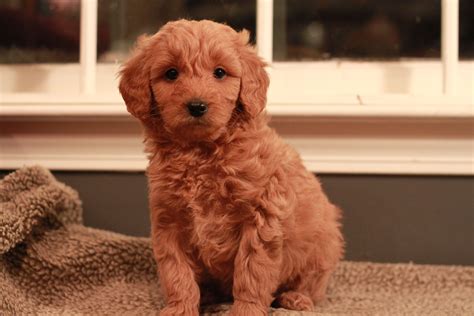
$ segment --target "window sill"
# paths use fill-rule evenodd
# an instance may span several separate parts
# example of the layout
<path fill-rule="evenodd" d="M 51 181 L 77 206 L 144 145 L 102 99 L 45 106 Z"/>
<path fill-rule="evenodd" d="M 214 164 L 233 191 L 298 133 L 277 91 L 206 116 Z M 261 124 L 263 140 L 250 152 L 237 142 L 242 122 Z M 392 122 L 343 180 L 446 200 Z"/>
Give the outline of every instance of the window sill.
<path fill-rule="evenodd" d="M 316 104 L 280 104 L 269 102 L 268 111 L 272 118 L 272 125 L 284 139 L 299 151 L 305 164 L 311 171 L 321 173 L 376 174 L 474 175 L 473 133 L 474 115 L 472 101 L 465 98 L 450 98 L 442 97 L 420 98 L 401 96 L 381 97 L 359 96 L 321 96 Z M 27 164 L 40 164 L 51 169 L 62 170 L 143 171 L 147 164 L 143 149 L 140 126 L 127 112 L 119 97 L 115 96 L 102 97 L 40 96 L 11 95 L 0 98 L 0 149 L 0 169 L 15 169 Z"/>

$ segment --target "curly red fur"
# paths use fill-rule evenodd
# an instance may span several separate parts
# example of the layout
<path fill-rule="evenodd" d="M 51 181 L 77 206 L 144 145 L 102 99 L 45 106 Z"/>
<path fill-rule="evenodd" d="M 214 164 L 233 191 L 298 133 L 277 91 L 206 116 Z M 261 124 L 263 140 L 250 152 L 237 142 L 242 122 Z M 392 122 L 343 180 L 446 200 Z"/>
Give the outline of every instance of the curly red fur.
<path fill-rule="evenodd" d="M 340 211 L 328 200 L 315 176 L 305 169 L 296 151 L 287 145 L 267 124 L 268 119 L 264 110 L 269 79 L 264 69 L 265 65 L 248 43 L 248 31 L 236 32 L 227 26 L 209 21 L 194 21 L 180 20 L 166 24 L 156 35 L 139 39 L 134 55 L 126 62 L 121 72 L 120 90 L 130 113 L 140 119 L 144 127 L 149 158 L 148 176 L 153 248 L 167 304 L 161 315 L 197 315 L 200 301 L 217 299 L 211 292 L 222 298 L 233 298 L 234 304 L 231 313 L 235 315 L 265 315 L 273 300 L 287 308 L 307 310 L 323 298 L 329 278 L 343 254 L 343 240 L 340 229 Z M 204 100 L 208 105 L 208 113 L 198 118 L 190 116 L 185 105 L 193 99 Z M 179 73 L 177 80 L 167 80 L 164 74 L 170 68 L 178 69 Z M 212 76 L 216 67 L 224 68 L 227 74 L 222 80 Z"/>

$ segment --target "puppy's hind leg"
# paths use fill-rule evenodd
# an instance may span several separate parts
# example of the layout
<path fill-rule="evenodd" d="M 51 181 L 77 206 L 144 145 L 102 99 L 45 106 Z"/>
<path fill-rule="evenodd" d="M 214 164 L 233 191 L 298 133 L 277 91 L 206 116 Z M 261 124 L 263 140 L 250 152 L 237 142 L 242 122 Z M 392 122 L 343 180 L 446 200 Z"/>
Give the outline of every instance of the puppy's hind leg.
<path fill-rule="evenodd" d="M 304 291 L 308 293 L 315 304 L 317 304 L 325 300 L 326 296 L 326 291 L 329 283 L 330 277 L 332 274 L 333 270 L 317 270 L 311 272 L 308 276 L 308 281 L 303 283 L 302 286 L 304 289 Z"/>

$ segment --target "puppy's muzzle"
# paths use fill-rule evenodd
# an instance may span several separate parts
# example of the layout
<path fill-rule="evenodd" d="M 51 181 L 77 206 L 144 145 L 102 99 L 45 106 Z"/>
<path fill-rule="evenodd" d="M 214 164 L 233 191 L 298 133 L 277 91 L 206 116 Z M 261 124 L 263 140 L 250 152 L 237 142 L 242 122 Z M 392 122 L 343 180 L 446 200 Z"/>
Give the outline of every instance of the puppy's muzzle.
<path fill-rule="evenodd" d="M 208 110 L 208 104 L 200 100 L 194 100 L 189 102 L 188 101 L 187 106 L 188 110 L 191 116 L 196 117 L 200 117 L 204 115 Z"/>

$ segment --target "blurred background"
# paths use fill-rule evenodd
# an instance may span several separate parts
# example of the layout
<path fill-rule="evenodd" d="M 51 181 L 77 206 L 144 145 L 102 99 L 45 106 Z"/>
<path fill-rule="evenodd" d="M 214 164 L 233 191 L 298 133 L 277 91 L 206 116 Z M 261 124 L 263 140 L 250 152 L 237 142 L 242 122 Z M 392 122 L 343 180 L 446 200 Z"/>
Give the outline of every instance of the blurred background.
<path fill-rule="evenodd" d="M 373 0 L 274 0 L 274 61 L 345 59 L 359 59 L 440 58 L 441 0 L 403 0 L 397 1 Z M 210 19 L 220 22 L 224 22 L 237 29 L 249 29 L 255 42 L 256 12 L 256 0 L 176 0 L 172 1 L 158 0 L 98 0 L 98 37 L 97 54 L 99 63 L 121 61 L 128 53 L 137 36 L 144 33 L 153 34 L 167 21 L 183 18 L 192 19 Z M 55 63 L 78 62 L 80 9 L 80 0 L 1 0 L 0 5 L 0 26 L 3 30 L 0 35 L 0 63 Z M 459 42 L 460 59 L 472 59 L 474 55 L 474 0 L 460 0 Z"/>

